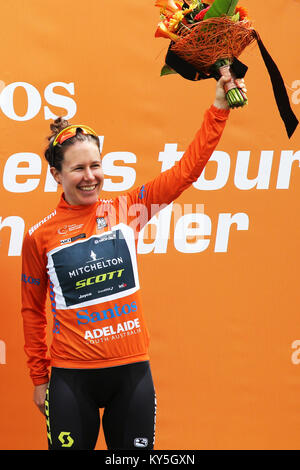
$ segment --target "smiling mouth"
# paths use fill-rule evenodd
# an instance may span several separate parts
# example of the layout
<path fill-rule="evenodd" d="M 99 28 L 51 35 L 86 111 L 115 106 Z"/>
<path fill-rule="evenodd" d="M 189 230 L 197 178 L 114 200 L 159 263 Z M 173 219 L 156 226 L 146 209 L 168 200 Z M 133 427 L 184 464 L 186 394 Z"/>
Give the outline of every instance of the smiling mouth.
<path fill-rule="evenodd" d="M 98 184 L 93 184 L 95 185 L 85 186 L 79 187 L 79 189 L 86 192 L 90 192 L 96 189 L 97 185 Z"/>

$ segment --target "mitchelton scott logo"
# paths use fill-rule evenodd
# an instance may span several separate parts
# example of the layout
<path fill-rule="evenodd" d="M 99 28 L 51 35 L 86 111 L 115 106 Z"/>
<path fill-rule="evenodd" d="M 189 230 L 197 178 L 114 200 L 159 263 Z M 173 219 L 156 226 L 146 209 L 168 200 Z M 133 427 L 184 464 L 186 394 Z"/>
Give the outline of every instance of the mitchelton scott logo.
<path fill-rule="evenodd" d="M 70 245 L 63 245 L 60 249 L 48 254 L 49 260 L 49 274 L 53 284 L 59 283 L 59 287 L 62 294 L 57 304 L 68 308 L 73 306 L 107 297 L 109 295 L 117 295 L 120 291 L 124 292 L 136 288 L 136 283 L 131 256 L 126 240 L 122 235 L 122 231 L 118 230 L 113 238 L 107 238 L 106 236 L 92 237 L 85 241 L 81 241 Z M 123 278 L 126 273 L 126 286 Z M 94 242 L 102 240 L 100 244 Z M 74 267 L 74 260 L 78 264 Z M 116 248 L 119 254 L 116 257 Z"/>

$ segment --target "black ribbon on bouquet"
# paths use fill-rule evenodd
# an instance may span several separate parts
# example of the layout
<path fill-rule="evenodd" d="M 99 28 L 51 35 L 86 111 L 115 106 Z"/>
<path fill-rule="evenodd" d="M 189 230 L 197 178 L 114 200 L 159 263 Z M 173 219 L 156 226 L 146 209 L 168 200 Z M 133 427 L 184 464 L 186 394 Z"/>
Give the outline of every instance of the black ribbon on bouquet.
<path fill-rule="evenodd" d="M 293 134 L 299 122 L 297 118 L 293 112 L 291 108 L 288 96 L 284 83 L 283 79 L 279 71 L 277 66 L 268 52 L 263 43 L 258 33 L 254 31 L 257 42 L 263 59 L 266 67 L 268 71 L 272 84 L 274 96 L 282 119 L 285 125 L 289 139 Z"/>
<path fill-rule="evenodd" d="M 293 134 L 299 122 L 291 108 L 289 98 L 280 71 L 264 45 L 259 35 L 256 31 L 253 31 L 254 35 L 259 47 L 262 58 L 269 74 L 272 85 L 273 92 L 280 115 L 284 123 L 288 137 L 290 138 Z M 198 70 L 192 65 L 179 57 L 171 49 L 172 44 L 171 42 L 164 62 L 184 78 L 190 80 L 195 81 L 212 78 L 218 80 L 220 76 L 216 73 L 212 72 L 210 74 L 206 74 Z M 249 68 L 235 57 L 230 68 L 236 78 L 243 78 Z"/>

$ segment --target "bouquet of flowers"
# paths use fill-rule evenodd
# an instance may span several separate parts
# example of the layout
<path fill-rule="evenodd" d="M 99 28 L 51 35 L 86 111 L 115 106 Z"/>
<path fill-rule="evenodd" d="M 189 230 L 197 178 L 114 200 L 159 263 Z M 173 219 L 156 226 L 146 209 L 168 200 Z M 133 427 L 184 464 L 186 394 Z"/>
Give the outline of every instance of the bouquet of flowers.
<path fill-rule="evenodd" d="M 252 41 L 256 40 L 271 81 L 274 95 L 280 115 L 284 123 L 289 138 L 292 136 L 299 122 L 291 107 L 283 79 L 277 66 L 264 45 L 259 34 L 252 26 L 245 8 L 237 6 L 239 0 L 155 0 L 155 6 L 159 7 L 161 17 L 154 37 L 163 37 L 169 39 L 170 43 L 161 74 L 178 73 L 185 78 L 191 80 L 207 79 L 212 77 L 217 79 L 222 75 L 231 75 L 231 79 L 225 86 L 226 96 L 230 107 L 239 107 L 247 104 L 247 97 L 237 85 L 234 78 L 243 78 L 248 68 L 241 62 L 237 58 Z"/>
<path fill-rule="evenodd" d="M 228 103 L 231 108 L 244 106 L 248 102 L 247 97 L 233 79 L 239 75 L 234 73 L 237 65 L 243 68 L 240 78 L 245 75 L 247 67 L 236 59 L 248 45 L 256 39 L 255 32 L 252 26 L 245 8 L 237 6 L 239 0 L 186 0 L 182 1 L 172 0 L 156 0 L 154 5 L 160 8 L 160 20 L 154 37 L 162 37 L 171 40 L 170 46 L 166 59 L 166 63 L 162 69 L 161 75 L 172 73 L 179 73 L 186 78 L 195 80 L 213 77 L 217 79 L 222 75 L 231 75 L 231 80 L 225 84 L 226 95 Z M 189 73 L 191 66 L 194 72 L 191 79 Z"/>

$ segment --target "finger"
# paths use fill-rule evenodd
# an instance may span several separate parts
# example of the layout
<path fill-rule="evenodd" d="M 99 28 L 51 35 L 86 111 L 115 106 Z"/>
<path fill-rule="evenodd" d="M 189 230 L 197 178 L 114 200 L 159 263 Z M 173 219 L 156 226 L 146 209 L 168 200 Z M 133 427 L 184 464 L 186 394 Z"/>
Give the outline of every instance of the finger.
<path fill-rule="evenodd" d="M 244 84 L 244 80 L 242 79 L 235 79 L 235 83 L 240 87 L 242 87 L 246 84 Z"/>
<path fill-rule="evenodd" d="M 247 89 L 245 84 L 244 79 L 235 79 L 235 81 L 238 87 L 242 89 L 245 92 L 247 92 Z"/>
<path fill-rule="evenodd" d="M 227 75 L 222 75 L 220 79 L 219 80 L 219 84 L 222 85 L 222 86 L 232 78 L 230 74 L 225 74 Z"/>

